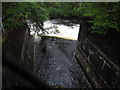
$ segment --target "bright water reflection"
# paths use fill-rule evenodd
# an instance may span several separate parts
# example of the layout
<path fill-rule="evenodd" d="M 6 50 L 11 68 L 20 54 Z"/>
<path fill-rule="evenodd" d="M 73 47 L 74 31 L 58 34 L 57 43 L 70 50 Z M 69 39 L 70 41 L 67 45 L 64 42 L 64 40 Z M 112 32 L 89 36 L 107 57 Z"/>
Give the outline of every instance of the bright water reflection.
<path fill-rule="evenodd" d="M 77 40 L 79 31 L 79 24 L 76 23 L 70 20 L 58 20 L 54 19 L 56 20 L 49 20 L 44 22 L 44 26 L 43 27 L 47 30 L 45 31 L 49 31 L 46 33 L 42 35 L 52 36 L 65 38 L 75 40 Z M 31 34 L 36 36 L 34 37 L 37 38 L 38 37 L 36 33 L 32 30 L 34 28 L 31 24 Z M 41 30 L 39 33 L 40 34 L 42 34 Z"/>

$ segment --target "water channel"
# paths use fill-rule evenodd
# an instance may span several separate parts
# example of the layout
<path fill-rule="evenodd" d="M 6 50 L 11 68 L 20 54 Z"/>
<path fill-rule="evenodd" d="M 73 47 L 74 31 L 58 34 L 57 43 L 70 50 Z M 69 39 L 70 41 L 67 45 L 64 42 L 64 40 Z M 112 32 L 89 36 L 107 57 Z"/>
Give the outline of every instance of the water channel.
<path fill-rule="evenodd" d="M 41 37 L 35 36 L 35 42 L 36 42 L 34 50 L 35 60 L 34 64 L 35 68 L 35 74 L 37 78 L 42 80 L 48 84 L 53 87 L 71 88 L 90 88 L 91 86 L 86 77 L 80 66 L 77 62 L 76 58 L 75 57 L 75 52 L 77 44 L 78 41 L 77 41 L 79 29 L 79 24 L 74 22 L 74 19 L 73 21 L 67 20 L 52 20 L 44 22 L 44 26 L 45 28 L 54 26 L 58 28 L 56 29 L 59 30 L 59 33 L 55 33 L 53 31 L 55 31 L 55 29 L 53 27 L 50 31 L 49 29 L 50 33 L 45 34 L 46 36 Z M 33 34 L 34 32 L 30 33 Z"/>

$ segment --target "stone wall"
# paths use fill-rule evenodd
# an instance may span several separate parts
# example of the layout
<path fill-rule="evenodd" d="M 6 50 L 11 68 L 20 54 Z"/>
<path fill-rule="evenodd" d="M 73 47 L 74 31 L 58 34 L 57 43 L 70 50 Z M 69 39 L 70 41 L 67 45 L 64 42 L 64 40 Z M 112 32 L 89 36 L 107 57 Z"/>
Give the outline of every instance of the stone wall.
<path fill-rule="evenodd" d="M 108 33 L 108 35 L 103 36 L 105 35 L 92 34 L 88 32 L 88 30 L 91 26 L 93 24 L 88 23 L 84 21 L 82 21 L 80 26 L 80 30 L 78 40 L 79 41 L 78 44 L 76 52 L 76 57 L 78 60 L 78 61 L 83 69 L 86 75 L 93 86 L 93 87 L 100 88 L 110 88 L 108 87 L 116 88 L 120 88 L 120 64 L 119 62 L 120 58 L 119 54 L 120 52 L 120 48 L 119 39 L 120 33 L 112 31 Z"/>
<path fill-rule="evenodd" d="M 21 65 L 23 68 L 32 73 L 34 73 L 34 55 L 33 57 L 34 48 L 33 41 L 34 41 L 32 36 L 29 34 L 29 30 L 26 24 L 25 26 L 21 26 L 16 28 L 9 33 L 7 39 L 3 44 L 3 50 L 2 54 L 8 55 L 12 58 L 14 58 L 13 60 L 15 59 L 16 64 Z M 4 64 L 2 66 L 2 87 L 5 88 L 23 87 L 24 85 L 28 85 L 28 82 L 22 77 L 17 73 L 14 71 L 10 69 L 11 68 Z"/>

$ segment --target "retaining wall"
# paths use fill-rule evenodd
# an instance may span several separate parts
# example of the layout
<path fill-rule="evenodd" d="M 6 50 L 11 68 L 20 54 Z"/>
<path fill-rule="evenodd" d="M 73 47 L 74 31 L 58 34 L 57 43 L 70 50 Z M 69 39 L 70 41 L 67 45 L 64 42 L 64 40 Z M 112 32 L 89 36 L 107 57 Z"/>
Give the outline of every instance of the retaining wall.
<path fill-rule="evenodd" d="M 120 55 L 119 57 L 120 51 L 120 45 L 119 43 L 120 33 L 112 31 L 106 35 L 105 36 L 103 35 L 93 34 L 89 33 L 88 29 L 92 26 L 92 24 L 85 22 L 87 21 L 82 21 L 80 27 L 79 35 L 78 40 L 79 41 L 77 47 L 76 53 L 76 57 L 78 60 L 83 69 L 86 74 L 86 75 L 91 83 L 92 83 L 93 87 L 100 88 L 120 88 Z"/>
<path fill-rule="evenodd" d="M 9 33 L 7 39 L 3 44 L 3 51 L 2 55 L 3 54 L 9 55 L 12 59 L 12 57 L 15 58 L 15 62 L 19 65 L 21 65 L 23 68 L 32 73 L 34 73 L 34 48 L 33 37 L 29 34 L 29 30 L 27 26 L 28 25 L 23 25 L 25 26 L 21 26 L 16 28 Z M 29 82 L 28 82 L 22 77 L 17 73 L 9 68 L 8 66 L 3 64 L 2 67 L 2 87 L 5 88 L 14 88 L 18 87 L 29 86 Z"/>

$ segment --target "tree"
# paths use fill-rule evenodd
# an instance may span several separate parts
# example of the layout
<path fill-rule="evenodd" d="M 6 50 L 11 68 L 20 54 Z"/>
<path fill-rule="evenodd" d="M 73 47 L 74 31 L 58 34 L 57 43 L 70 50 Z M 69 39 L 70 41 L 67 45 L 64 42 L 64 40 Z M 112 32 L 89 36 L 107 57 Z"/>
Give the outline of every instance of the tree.
<path fill-rule="evenodd" d="M 50 18 L 71 18 L 80 17 L 81 14 L 79 10 L 79 3 L 73 2 L 50 2 L 48 3 L 49 2 L 45 3 L 45 7 L 48 14 L 49 14 Z"/>
<path fill-rule="evenodd" d="M 23 2 L 25 3 L 21 2 L 11 2 L 13 3 L 7 2 L 3 2 L 2 6 L 3 10 L 2 9 L 3 13 L 2 11 L 3 17 L 3 24 L 5 28 L 14 27 L 16 27 L 25 23 L 26 23 L 26 20 L 30 20 L 31 22 L 35 22 L 36 24 L 37 29 L 38 31 L 40 30 L 44 30 L 42 26 L 43 26 L 43 22 L 48 19 L 48 15 L 43 7 L 43 3 L 29 2 Z"/>
<path fill-rule="evenodd" d="M 94 33 L 105 34 L 111 30 L 113 30 L 120 31 L 120 16 L 119 18 L 120 14 L 120 2 L 115 2 L 117 3 L 113 2 L 99 2 L 95 3 L 81 3 L 81 8 L 83 12 L 83 15 L 86 16 L 90 16 L 94 17 L 94 19 L 90 21 L 90 22 L 94 24 L 90 30 L 90 31 Z"/>
<path fill-rule="evenodd" d="M 48 19 L 49 18 L 79 18 L 83 16 L 87 16 L 94 17 L 93 20 L 89 21 L 89 22 L 93 23 L 93 25 L 91 29 L 89 30 L 93 33 L 105 34 L 111 30 L 113 30 L 120 31 L 120 11 L 120 2 L 96 2 L 98 3 L 93 2 L 89 3 L 83 2 L 67 2 L 69 3 L 63 2 L 39 2 L 41 3 L 36 2 L 18 3 L 19 2 L 13 3 L 14 2 L 10 3 L 3 3 L 3 17 L 6 16 L 3 20 L 3 25 L 6 27 L 12 27 L 20 25 L 24 23 L 25 23 L 26 20 L 31 20 L 31 21 L 36 23 L 35 27 L 36 26 L 37 27 L 36 31 L 42 30 L 43 32 L 45 31 L 42 26 L 44 21 Z"/>

